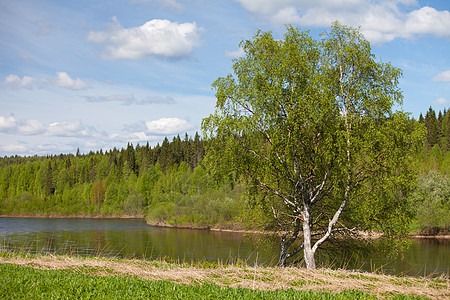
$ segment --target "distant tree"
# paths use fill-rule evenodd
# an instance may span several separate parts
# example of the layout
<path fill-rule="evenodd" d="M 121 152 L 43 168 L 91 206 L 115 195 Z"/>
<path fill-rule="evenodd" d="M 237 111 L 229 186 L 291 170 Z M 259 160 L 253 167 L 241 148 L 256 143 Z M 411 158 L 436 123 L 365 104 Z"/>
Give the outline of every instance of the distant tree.
<path fill-rule="evenodd" d="M 168 168 L 172 166 L 173 162 L 173 157 L 171 157 L 170 144 L 170 143 L 167 137 L 165 137 L 160 148 L 160 153 L 158 157 L 158 161 L 160 165 L 163 170 L 167 170 Z"/>
<path fill-rule="evenodd" d="M 425 122 L 423 116 L 421 112 L 418 120 L 419 123 L 424 123 Z"/>
<path fill-rule="evenodd" d="M 100 204 L 104 202 L 105 200 L 105 195 L 107 188 L 106 181 L 104 180 L 96 180 L 92 188 L 92 199 L 91 197 L 92 202 L 90 203 L 95 204 Z"/>
<path fill-rule="evenodd" d="M 159 165 L 149 167 L 147 171 L 141 175 L 140 180 L 140 192 L 141 194 L 144 198 L 143 204 L 144 206 L 149 205 L 152 199 L 152 193 L 155 185 L 161 175 L 159 169 Z"/>
<path fill-rule="evenodd" d="M 450 150 L 450 114 L 444 109 L 441 126 L 442 137 L 441 140 L 442 149 L 445 153 L 446 152 Z"/>
<path fill-rule="evenodd" d="M 124 170 L 126 174 L 133 173 L 137 175 L 139 171 L 138 168 L 138 164 L 137 166 L 136 159 L 135 150 L 132 144 L 128 143 L 126 150 L 122 152 L 122 154 L 124 158 L 124 162 L 125 170 Z"/>
<path fill-rule="evenodd" d="M 48 160 L 47 166 L 45 174 L 44 192 L 46 196 L 49 196 L 53 194 L 55 190 L 55 187 L 53 183 L 53 169 L 51 160 Z"/>
<path fill-rule="evenodd" d="M 91 155 L 89 159 L 89 165 L 88 163 L 89 169 L 89 182 L 94 182 L 95 178 L 96 180 L 97 170 L 97 163 L 93 155 Z"/>
<path fill-rule="evenodd" d="M 150 153 L 151 149 L 148 142 L 147 142 L 146 146 L 142 147 L 141 147 L 140 151 L 139 156 L 140 165 L 139 172 L 145 172 L 152 164 Z"/>
<path fill-rule="evenodd" d="M 438 143 L 439 139 L 439 129 L 438 122 L 437 120 L 435 111 L 430 107 L 426 114 L 425 119 L 425 124 L 427 131 L 427 144 L 429 148 L 431 148 L 436 144 Z"/>
<path fill-rule="evenodd" d="M 197 167 L 199 163 L 204 156 L 204 143 L 201 139 L 199 134 L 196 132 L 194 137 L 193 146 L 193 156 L 191 157 L 192 161 L 191 166 L 192 164 L 193 168 Z"/>
<path fill-rule="evenodd" d="M 422 174 L 419 179 L 418 186 L 412 195 L 412 201 L 413 209 L 417 211 L 417 216 L 420 226 L 424 229 L 432 229 L 443 228 L 450 229 L 450 178 L 435 171 L 431 171 L 427 174 Z"/>
<path fill-rule="evenodd" d="M 173 164 L 180 164 L 183 159 L 183 151 L 182 146 L 181 139 L 179 135 L 175 136 L 177 137 L 173 137 L 172 143 L 170 145 L 170 155 L 172 159 Z"/>
<path fill-rule="evenodd" d="M 240 44 L 246 55 L 234 61 L 234 75 L 219 78 L 213 83 L 217 99 L 215 113 L 202 121 L 203 133 L 209 140 L 208 157 L 215 169 L 221 168 L 226 173 L 234 172 L 245 177 L 251 185 L 255 198 L 266 213 L 272 215 L 272 226 L 282 232 L 281 249 L 278 265 L 282 267 L 304 260 L 308 269 L 315 269 L 315 252 L 332 234 L 376 227 L 394 235 L 405 229 L 409 219 L 406 199 L 402 196 L 408 192 L 414 179 L 409 168 L 413 129 L 406 114 L 402 112 L 392 112 L 393 105 L 401 103 L 402 95 L 397 83 L 402 72 L 388 63 L 376 62 L 369 44 L 357 30 L 334 23 L 331 30 L 319 41 L 314 40 L 309 34 L 289 26 L 282 40 L 275 39 L 270 32 L 258 32 L 252 40 L 244 41 Z"/>

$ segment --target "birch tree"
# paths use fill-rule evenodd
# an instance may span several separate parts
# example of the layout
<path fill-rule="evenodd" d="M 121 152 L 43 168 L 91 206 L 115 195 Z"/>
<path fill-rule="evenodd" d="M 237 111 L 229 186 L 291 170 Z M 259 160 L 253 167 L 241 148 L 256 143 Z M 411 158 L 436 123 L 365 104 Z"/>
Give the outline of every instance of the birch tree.
<path fill-rule="evenodd" d="M 247 179 L 251 187 L 250 191 L 260 207 L 271 216 L 269 226 L 282 232 L 278 265 L 282 267 L 304 261 L 308 269 L 316 269 L 315 252 L 334 234 L 374 228 L 395 234 L 405 228 L 409 218 L 405 196 L 409 190 L 414 177 L 409 167 L 410 154 L 416 134 L 405 112 L 393 111 L 393 107 L 402 105 L 402 93 L 397 85 L 402 71 L 388 63 L 378 62 L 372 53 L 369 42 L 355 29 L 343 26 L 336 22 L 319 40 L 313 39 L 308 32 L 287 26 L 285 36 L 279 41 L 270 32 L 257 32 L 253 39 L 240 42 L 246 55 L 233 61 L 233 73 L 217 79 L 213 84 L 217 99 L 215 112 L 202 121 L 204 135 L 210 140 L 206 158 L 225 173 L 236 174 Z"/>

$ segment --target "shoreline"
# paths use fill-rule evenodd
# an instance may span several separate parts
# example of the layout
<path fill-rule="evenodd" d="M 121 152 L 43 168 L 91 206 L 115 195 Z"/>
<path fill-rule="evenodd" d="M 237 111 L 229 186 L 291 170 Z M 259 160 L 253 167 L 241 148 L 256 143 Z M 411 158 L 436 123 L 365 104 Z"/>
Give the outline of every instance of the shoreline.
<path fill-rule="evenodd" d="M 450 235 L 434 235 L 430 236 L 424 235 L 414 234 L 412 234 L 408 236 L 408 238 L 415 239 L 450 239 Z"/>
<path fill-rule="evenodd" d="M 207 225 L 203 226 L 199 226 L 190 224 L 177 224 L 173 225 L 160 222 L 153 222 L 146 220 L 145 215 L 96 215 L 51 215 L 42 214 L 30 215 L 26 215 L 22 214 L 18 215 L 12 214 L 0 214 L 0 218 L 24 218 L 63 219 L 65 218 L 70 219 L 126 219 L 145 220 L 146 224 L 149 226 L 164 228 L 180 229 L 199 230 L 206 230 L 218 232 L 224 232 L 248 234 L 280 235 L 280 232 L 255 230 L 242 228 L 231 227 L 229 228 L 221 226 L 211 226 Z M 450 239 L 450 234 L 439 235 L 426 235 L 418 233 L 412 233 L 407 235 L 407 238 L 412 239 Z M 373 232 L 359 232 L 358 236 L 365 239 L 377 239 L 383 236 L 383 233 Z"/>
<path fill-rule="evenodd" d="M 39 214 L 31 215 L 27 215 L 19 214 L 21 215 L 7 214 L 0 214 L 0 218 L 31 218 L 54 219 L 61 219 L 65 218 L 70 219 L 141 219 L 145 220 L 145 216 L 143 215 L 53 215 Z"/>
<path fill-rule="evenodd" d="M 240 228 L 236 226 L 231 226 L 229 227 L 213 225 L 211 226 L 208 225 L 200 226 L 189 224 L 175 224 L 175 225 L 159 222 L 155 222 L 146 220 L 147 225 L 156 227 L 165 228 L 181 229 L 198 230 L 205 230 L 217 232 L 243 233 L 244 234 L 257 234 L 272 235 L 276 235 L 280 233 L 272 231 L 263 231 L 259 230 L 251 229 Z"/>

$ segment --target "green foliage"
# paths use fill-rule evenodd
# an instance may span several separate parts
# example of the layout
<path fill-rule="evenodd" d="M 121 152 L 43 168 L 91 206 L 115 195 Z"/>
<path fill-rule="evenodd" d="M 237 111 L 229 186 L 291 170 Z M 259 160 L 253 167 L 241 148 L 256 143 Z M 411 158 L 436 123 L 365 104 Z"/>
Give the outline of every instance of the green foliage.
<path fill-rule="evenodd" d="M 411 203 L 416 211 L 416 216 L 423 229 L 430 228 L 434 228 L 438 227 L 443 228 L 450 229 L 450 181 L 448 177 L 435 171 L 431 171 L 427 174 L 424 174 L 419 177 L 418 185 L 412 196 L 412 200 Z"/>
<path fill-rule="evenodd" d="M 126 148 L 94 153 L 40 157 L 0 157 L 0 214 L 45 215 L 146 215 L 150 222 L 192 226 L 217 226 L 271 229 L 287 226 L 293 229 L 296 222 L 285 223 L 287 215 L 292 215 L 293 210 L 286 210 L 281 199 L 258 186 L 257 177 L 270 183 L 273 188 L 292 194 L 297 191 L 285 180 L 277 180 L 273 173 L 288 167 L 292 170 L 298 159 L 302 162 L 295 168 L 311 178 L 310 187 L 316 187 L 328 172 L 328 184 L 323 189 L 331 191 L 321 204 L 312 209 L 313 213 L 325 213 L 317 221 L 316 230 L 325 225 L 342 198 L 347 166 L 353 175 L 369 171 L 369 177 L 354 192 L 354 196 L 362 195 L 359 201 L 349 202 L 341 219 L 346 225 L 365 224 L 392 234 L 405 232 L 407 221 L 413 217 L 421 228 L 448 227 L 448 184 L 450 173 L 450 116 L 447 110 L 436 112 L 431 108 L 416 121 L 401 113 L 389 113 L 390 105 L 402 99 L 395 86 L 400 71 L 390 65 L 377 63 L 370 52 L 370 45 L 359 37 L 356 31 L 343 29 L 339 33 L 344 40 L 356 33 L 356 38 L 347 45 L 328 37 L 320 41 L 313 40 L 309 34 L 288 27 L 284 42 L 273 38 L 271 33 L 258 32 L 254 39 L 241 44 L 248 56 L 235 60 L 234 75 L 220 78 L 214 83 L 217 93 L 217 116 L 205 119 L 203 125 L 211 139 L 207 155 L 204 160 L 206 142 L 196 133 L 193 139 L 186 135 L 183 140 L 178 136 L 155 147 L 128 144 Z M 346 155 L 344 109 L 348 109 L 349 121 L 353 122 L 351 136 L 352 161 L 349 167 Z M 333 94 L 346 87 L 359 101 L 332 103 Z M 352 80 L 364 74 L 379 81 L 379 85 L 351 86 Z M 346 80 L 339 84 L 338 60 L 366 65 L 358 70 L 357 65 L 347 64 Z M 393 81 L 390 90 L 383 91 L 383 82 Z M 249 107 L 242 100 L 246 98 L 251 99 Z M 278 219 L 273 218 L 273 211 L 278 213 Z M 416 172 L 409 172 L 412 163 Z M 382 93 L 394 95 L 385 98 Z M 407 151 L 415 148 L 414 155 Z M 413 181 L 418 172 L 418 182 Z M 214 127 L 221 121 L 222 127 Z"/>
<path fill-rule="evenodd" d="M 211 226 L 228 227 L 239 224 L 243 214 L 242 206 L 241 189 L 237 188 L 232 190 L 230 186 L 225 185 L 219 188 L 212 187 L 212 180 L 203 168 L 199 166 L 194 170 L 194 174 L 202 174 L 203 181 L 197 181 L 193 175 L 189 176 L 185 175 L 180 178 L 190 178 L 189 185 L 189 190 L 183 190 L 184 181 L 175 179 L 180 175 L 180 170 L 176 171 L 177 175 L 173 180 L 176 184 L 171 185 L 171 191 L 167 191 L 163 185 L 159 188 L 165 192 L 155 193 L 153 199 L 152 203 L 149 207 L 149 211 L 147 219 L 150 223 L 164 224 L 180 226 L 209 227 Z M 174 174 L 168 177 L 174 177 Z"/>
<path fill-rule="evenodd" d="M 176 214 L 176 204 L 172 202 L 159 202 L 152 207 L 148 216 L 149 220 L 165 223 L 174 223 L 167 220 Z"/>
<path fill-rule="evenodd" d="M 128 195 L 124 202 L 123 209 L 124 207 L 124 212 L 128 215 L 138 215 L 142 213 L 143 207 L 143 201 L 144 199 L 142 195 L 138 193 L 133 193 Z"/>
<path fill-rule="evenodd" d="M 216 186 L 210 173 L 201 164 L 204 153 L 204 144 L 197 133 L 193 140 L 186 136 L 183 141 L 177 136 L 171 143 L 166 139 L 163 145 L 154 148 L 128 145 L 126 149 L 119 151 L 115 149 L 105 153 L 91 153 L 87 155 L 65 155 L 46 157 L 31 157 L 27 158 L 15 157 L 0 158 L 0 214 L 45 215 L 116 215 L 147 216 L 148 222 L 181 226 L 235 226 L 242 218 L 241 189 L 233 189 L 226 183 Z"/>
<path fill-rule="evenodd" d="M 209 141 L 206 161 L 216 169 L 219 178 L 245 178 L 250 187 L 250 196 L 262 211 L 272 216 L 272 228 L 286 232 L 282 239 L 279 265 L 286 266 L 284 256 L 291 257 L 302 248 L 286 251 L 298 239 L 302 240 L 305 263 L 314 268 L 313 253 L 332 233 L 354 227 L 379 229 L 391 234 L 403 233 L 410 219 L 406 195 L 412 190 L 415 177 L 411 165 L 414 146 L 422 137 L 420 127 L 411 121 L 403 111 L 392 112 L 394 105 L 400 105 L 403 97 L 398 86 L 401 71 L 390 64 L 376 61 L 368 41 L 355 29 L 344 26 L 336 22 L 321 40 L 314 40 L 309 33 L 287 26 L 283 39 L 275 39 L 271 32 L 257 32 L 253 39 L 240 43 L 246 55 L 233 61 L 233 73 L 217 79 L 213 84 L 217 99 L 215 113 L 203 120 L 202 127 Z M 312 230 L 319 238 L 311 238 Z"/>
<path fill-rule="evenodd" d="M 0 158 L 0 214 L 47 215 L 90 215 L 94 214 L 111 215 L 123 214 L 143 216 L 156 194 L 174 191 L 175 187 L 184 193 L 188 193 L 193 189 L 190 185 L 193 169 L 198 167 L 203 155 L 204 143 L 197 134 L 194 140 L 187 136 L 182 142 L 179 138 L 174 138 L 174 142 L 152 148 L 148 144 L 144 147 L 128 144 L 126 149 L 119 150 L 115 149 L 105 153 L 101 151 L 96 153 L 91 152 L 87 155 L 65 155 L 42 157 L 8 157 Z M 164 162 L 161 153 L 166 153 L 170 159 L 170 164 Z M 198 185 L 197 194 L 201 189 L 201 182 L 197 179 Z M 177 170 L 176 174 L 171 170 Z"/>
<path fill-rule="evenodd" d="M 426 138 L 418 149 L 414 158 L 419 175 L 416 189 L 410 198 L 410 204 L 414 212 L 418 227 L 425 233 L 435 234 L 441 231 L 448 231 L 450 226 L 449 212 L 450 202 L 449 186 L 450 180 L 450 126 L 450 115 L 447 110 L 436 112 L 430 107 L 424 119 L 421 113 L 418 122 L 426 128 Z"/>

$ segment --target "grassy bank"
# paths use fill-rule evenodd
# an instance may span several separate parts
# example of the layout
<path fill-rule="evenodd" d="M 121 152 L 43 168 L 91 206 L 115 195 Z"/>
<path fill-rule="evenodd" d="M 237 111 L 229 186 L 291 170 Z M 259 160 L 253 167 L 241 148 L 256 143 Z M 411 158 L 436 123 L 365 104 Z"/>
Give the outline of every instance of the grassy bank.
<path fill-rule="evenodd" d="M 162 261 L 151 261 L 67 256 L 33 255 L 4 253 L 0 254 L 0 298 L 4 299 L 33 298 L 66 298 L 141 299 L 157 298 L 168 299 L 325 299 L 373 299 L 380 298 L 415 299 L 420 298 L 443 299 L 450 297 L 449 280 L 443 277 L 437 279 L 387 276 L 376 274 L 328 270 L 323 269 L 314 271 L 296 268 L 287 268 L 251 267 L 243 265 L 226 266 L 214 263 L 175 264 Z"/>

